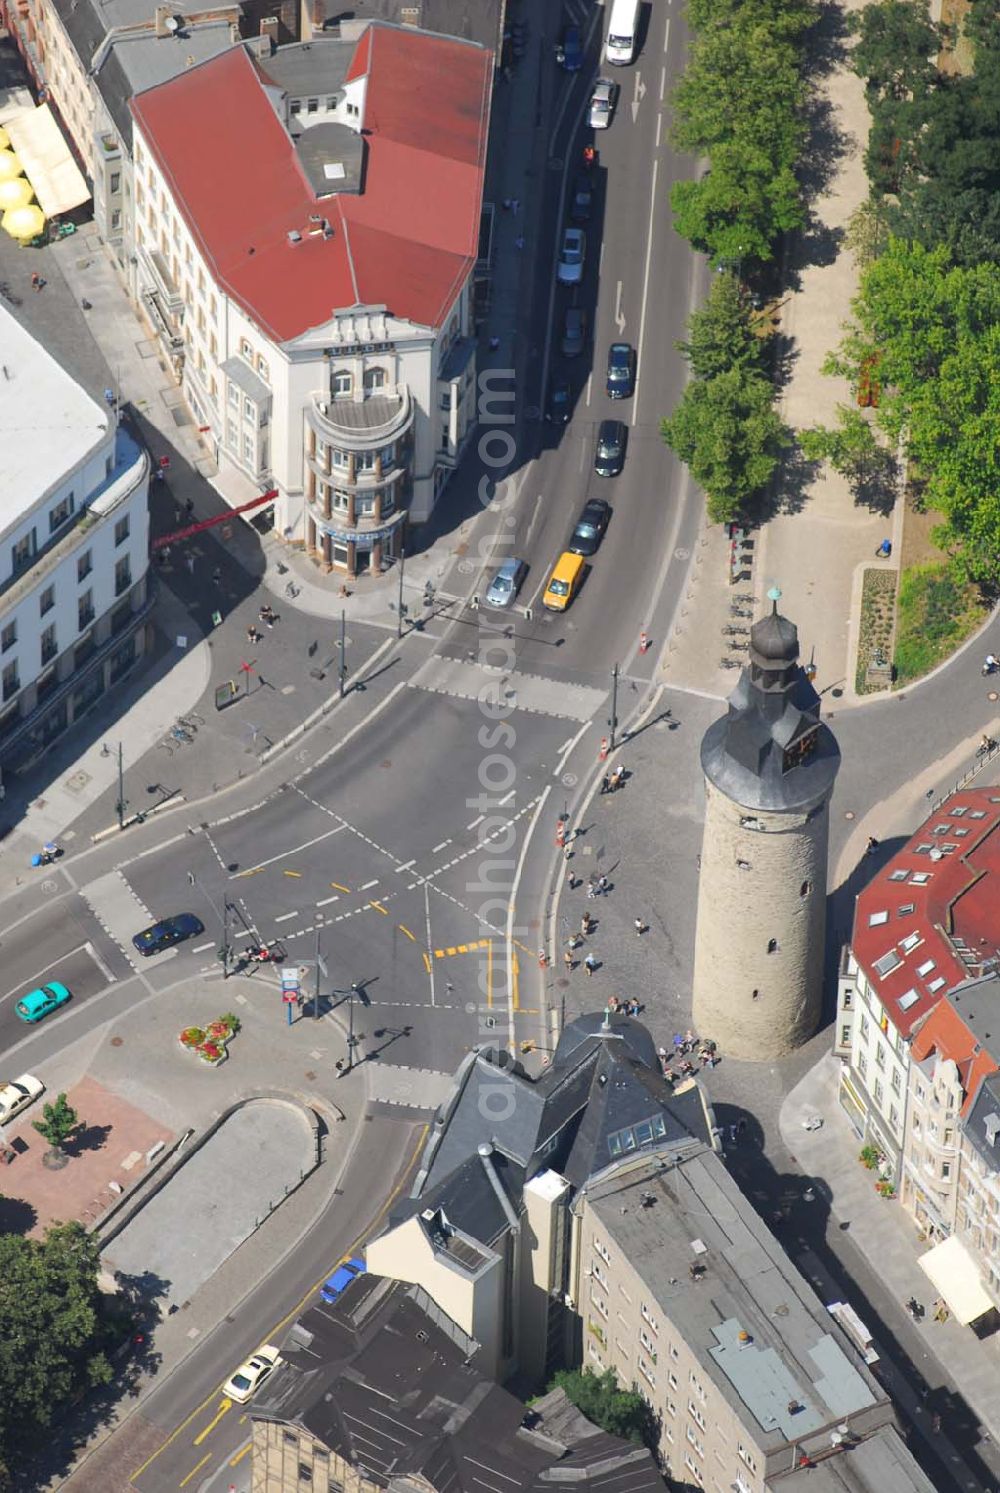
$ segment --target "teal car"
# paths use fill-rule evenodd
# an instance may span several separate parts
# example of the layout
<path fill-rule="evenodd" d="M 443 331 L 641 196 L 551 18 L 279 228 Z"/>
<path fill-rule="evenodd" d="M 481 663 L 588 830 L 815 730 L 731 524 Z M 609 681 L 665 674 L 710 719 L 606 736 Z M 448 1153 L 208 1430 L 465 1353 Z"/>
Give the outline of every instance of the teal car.
<path fill-rule="evenodd" d="M 16 1003 L 15 1010 L 18 1016 L 26 1022 L 37 1022 L 70 1000 L 70 991 L 60 982 L 51 982 L 32 991 Z"/>

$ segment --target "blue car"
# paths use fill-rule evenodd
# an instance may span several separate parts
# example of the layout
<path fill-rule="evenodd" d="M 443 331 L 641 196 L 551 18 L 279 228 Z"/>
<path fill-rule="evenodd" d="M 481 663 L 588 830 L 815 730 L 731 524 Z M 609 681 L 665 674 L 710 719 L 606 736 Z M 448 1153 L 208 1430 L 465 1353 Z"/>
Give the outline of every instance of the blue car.
<path fill-rule="evenodd" d="M 556 59 L 560 66 L 568 72 L 574 72 L 581 69 L 583 62 L 583 47 L 581 33 L 579 27 L 575 25 L 567 25 L 564 29 L 559 43 L 556 50 Z"/>
<path fill-rule="evenodd" d="M 334 1303 L 355 1278 L 362 1274 L 366 1273 L 366 1266 L 364 1261 L 358 1258 L 352 1258 L 342 1262 L 321 1288 L 321 1298 L 328 1303 Z"/>
<path fill-rule="evenodd" d="M 180 942 L 204 932 L 204 925 L 194 914 L 182 913 L 158 922 L 133 937 L 132 943 L 139 954 L 145 956 L 165 951 Z"/>
<path fill-rule="evenodd" d="M 60 982 L 52 982 L 33 990 L 15 1004 L 15 1010 L 19 1018 L 27 1022 L 37 1022 L 67 1002 L 71 998 L 69 990 Z"/>

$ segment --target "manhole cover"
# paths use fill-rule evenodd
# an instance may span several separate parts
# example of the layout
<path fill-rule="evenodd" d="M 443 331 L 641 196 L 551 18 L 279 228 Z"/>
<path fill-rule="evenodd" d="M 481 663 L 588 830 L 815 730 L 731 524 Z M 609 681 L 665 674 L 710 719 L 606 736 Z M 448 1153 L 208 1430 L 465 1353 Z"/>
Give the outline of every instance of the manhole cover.
<path fill-rule="evenodd" d="M 315 1072 L 310 1070 L 305 1072 L 304 1077 L 308 1082 L 315 1082 L 317 1077 Z"/>
<path fill-rule="evenodd" d="M 575 773 L 567 772 L 562 775 L 561 781 L 564 786 L 571 788 L 575 786 L 578 781 L 578 777 Z"/>
<path fill-rule="evenodd" d="M 64 786 L 72 792 L 77 793 L 87 786 L 91 779 L 89 774 L 83 770 L 79 770 L 68 777 L 65 781 Z"/>
<path fill-rule="evenodd" d="M 461 574 L 470 574 L 474 572 L 476 567 L 472 561 L 465 559 L 459 561 L 457 568 Z"/>
<path fill-rule="evenodd" d="M 110 1045 L 113 1047 L 119 1047 L 123 1045 L 123 1041 L 124 1039 L 119 1036 L 113 1036 L 110 1041 Z"/>
<path fill-rule="evenodd" d="M 855 817 L 855 811 L 849 810 L 844 813 L 845 820 L 852 821 Z"/>
<path fill-rule="evenodd" d="M 690 557 L 690 549 L 683 547 L 677 547 L 674 552 L 675 558 L 681 561 L 685 560 Z"/>
<path fill-rule="evenodd" d="M 58 888 L 57 883 L 51 879 L 47 879 L 41 883 L 41 890 L 49 895 L 56 892 Z"/>

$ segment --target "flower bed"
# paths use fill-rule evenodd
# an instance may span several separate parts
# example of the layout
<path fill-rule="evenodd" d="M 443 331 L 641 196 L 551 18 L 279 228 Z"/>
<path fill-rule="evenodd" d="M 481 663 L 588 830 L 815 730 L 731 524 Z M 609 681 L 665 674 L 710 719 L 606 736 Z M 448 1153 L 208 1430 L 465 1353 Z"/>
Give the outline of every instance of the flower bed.
<path fill-rule="evenodd" d="M 195 1052 L 205 1062 L 216 1067 L 228 1057 L 228 1043 L 238 1033 L 241 1023 L 233 1013 L 228 1013 L 211 1022 L 204 1028 L 192 1026 L 184 1029 L 179 1036 L 180 1045 L 187 1051 Z"/>

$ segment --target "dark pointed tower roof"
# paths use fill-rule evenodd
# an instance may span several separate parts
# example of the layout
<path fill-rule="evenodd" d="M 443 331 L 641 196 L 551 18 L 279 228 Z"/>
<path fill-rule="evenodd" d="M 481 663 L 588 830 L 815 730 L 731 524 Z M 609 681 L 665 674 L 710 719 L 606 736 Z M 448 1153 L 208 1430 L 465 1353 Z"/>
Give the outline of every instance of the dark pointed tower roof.
<path fill-rule="evenodd" d="M 728 714 L 710 726 L 702 741 L 701 758 L 704 775 L 725 795 L 746 808 L 793 812 L 805 810 L 829 796 L 839 767 L 840 753 L 832 732 L 820 719 L 820 700 L 800 662 L 796 626 L 777 611 L 780 591 L 775 587 L 768 593 L 772 611 L 757 621 L 751 630 L 749 661 L 728 701 Z"/>

